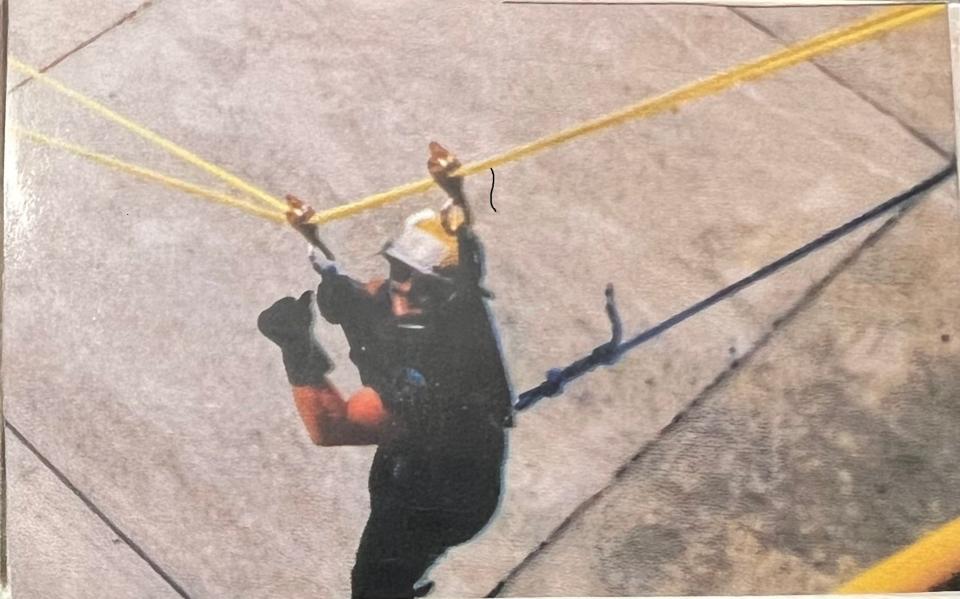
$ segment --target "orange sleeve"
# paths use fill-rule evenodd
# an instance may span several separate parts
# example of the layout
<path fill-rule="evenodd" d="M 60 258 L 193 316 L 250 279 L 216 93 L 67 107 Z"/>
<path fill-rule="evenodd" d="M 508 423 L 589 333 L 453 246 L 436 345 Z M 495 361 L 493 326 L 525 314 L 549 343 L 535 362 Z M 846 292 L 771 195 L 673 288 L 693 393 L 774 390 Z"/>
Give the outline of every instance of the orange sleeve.
<path fill-rule="evenodd" d="M 293 386 L 293 395 L 297 409 L 311 439 L 314 444 L 323 446 L 364 445 L 376 444 L 388 415 L 379 395 L 371 388 L 363 387 L 346 401 L 335 387 L 328 380 L 324 386 Z"/>

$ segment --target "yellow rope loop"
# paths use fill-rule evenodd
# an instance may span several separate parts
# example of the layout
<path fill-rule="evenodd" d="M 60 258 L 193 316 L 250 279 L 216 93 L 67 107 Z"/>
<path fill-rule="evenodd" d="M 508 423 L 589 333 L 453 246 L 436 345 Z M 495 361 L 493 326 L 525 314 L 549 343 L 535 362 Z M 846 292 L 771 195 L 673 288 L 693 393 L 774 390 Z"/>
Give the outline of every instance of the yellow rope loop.
<path fill-rule="evenodd" d="M 14 127 L 13 132 L 36 143 L 58 148 L 149 181 L 153 181 L 184 192 L 243 210 L 253 215 L 280 223 L 286 222 L 284 214 L 278 211 L 263 208 L 238 198 L 227 195 L 215 190 L 181 180 L 144 167 L 125 162 L 111 156 L 95 152 L 79 146 L 30 130 Z"/>
<path fill-rule="evenodd" d="M 852 45 L 883 33 L 933 16 L 945 10 L 943 4 L 917 7 L 899 7 L 883 10 L 857 23 L 831 31 L 720 73 L 617 111 L 519 146 L 483 160 L 465 165 L 456 173 L 462 176 L 470 176 L 529 156 L 585 135 L 641 118 L 676 109 L 682 105 L 725 90 L 745 82 L 757 79 L 840 48 Z M 286 210 L 286 204 L 275 197 L 153 132 L 12 57 L 10 65 L 110 120 L 233 186 L 281 210 Z M 354 202 L 318 212 L 311 222 L 322 223 L 345 218 L 427 191 L 436 184 L 431 178 L 424 178 Z"/>
<path fill-rule="evenodd" d="M 10 66 L 50 87 L 61 94 L 74 100 L 90 110 L 128 130 L 146 140 L 160 147 L 179 158 L 222 180 L 233 187 L 282 210 L 286 210 L 286 204 L 279 199 L 219 167 L 203 159 L 195 154 L 149 129 L 121 115 L 102 104 L 67 86 L 34 68 L 12 57 L 8 57 Z"/>
<path fill-rule="evenodd" d="M 921 7 L 900 7 L 883 10 L 859 22 L 831 31 L 728 70 L 643 101 L 618 111 L 580 124 L 511 149 L 486 159 L 464 165 L 456 175 L 469 176 L 522 159 L 579 137 L 634 120 L 673 110 L 684 104 L 725 90 L 745 82 L 761 78 L 799 63 L 840 48 L 852 45 L 883 33 L 933 16 L 946 10 L 941 4 Z M 429 190 L 435 183 L 427 178 L 318 213 L 313 221 L 320 223 L 343 218 Z"/>
<path fill-rule="evenodd" d="M 310 222 L 315 223 L 324 223 L 349 217 L 396 201 L 402 198 L 422 193 L 427 191 L 436 184 L 432 178 L 427 178 L 397 187 L 386 192 L 372 195 L 358 201 L 317 212 Z"/>

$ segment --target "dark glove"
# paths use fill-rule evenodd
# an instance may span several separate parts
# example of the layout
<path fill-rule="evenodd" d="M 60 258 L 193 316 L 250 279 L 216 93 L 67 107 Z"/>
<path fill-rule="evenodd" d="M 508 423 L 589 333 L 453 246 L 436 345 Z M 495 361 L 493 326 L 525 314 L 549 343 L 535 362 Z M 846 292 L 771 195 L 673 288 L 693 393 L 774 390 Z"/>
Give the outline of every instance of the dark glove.
<path fill-rule="evenodd" d="M 283 298 L 261 313 L 258 319 L 258 327 L 261 333 L 280 347 L 289 382 L 294 386 L 320 385 L 324 383 L 325 375 L 332 370 L 332 364 L 322 348 L 314 338 L 312 333 L 313 317 L 310 306 L 312 299 L 311 292 L 307 291 L 297 299 L 290 297 Z"/>

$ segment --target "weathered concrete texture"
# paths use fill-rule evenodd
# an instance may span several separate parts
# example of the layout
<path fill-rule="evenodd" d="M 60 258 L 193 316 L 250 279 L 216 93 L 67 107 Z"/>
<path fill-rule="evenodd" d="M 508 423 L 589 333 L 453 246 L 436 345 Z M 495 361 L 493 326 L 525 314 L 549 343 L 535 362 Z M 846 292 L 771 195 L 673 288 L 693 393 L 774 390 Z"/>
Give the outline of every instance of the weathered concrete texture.
<path fill-rule="evenodd" d="M 955 148 L 952 84 L 949 61 L 945 60 L 950 51 L 948 24 L 945 10 L 942 15 L 924 20 L 899 31 L 893 31 L 865 44 L 860 44 L 819 58 L 815 61 L 844 83 L 912 128 L 948 154 Z M 822 32 L 865 17 L 876 11 L 877 7 L 837 7 L 737 9 L 738 12 L 786 42 L 798 42 Z"/>
<path fill-rule="evenodd" d="M 255 331 L 256 315 L 277 298 L 315 285 L 300 239 L 290 232 L 30 143 L 8 153 L 20 186 L 8 200 L 4 357 L 9 414 L 30 436 L 195 597 L 342 597 L 367 507 L 366 481 L 370 449 L 310 447 L 292 406 L 276 350 Z M 485 3 L 317 4 L 164 0 L 54 68 L 52 74 L 278 195 L 292 190 L 323 209 L 424 175 L 426 142 L 435 138 L 472 160 L 777 49 L 779 43 L 724 8 L 638 7 L 544 9 Z M 545 369 L 578 357 L 608 335 L 601 290 L 613 280 L 629 331 L 657 322 L 941 168 L 943 160 L 887 116 L 807 64 L 683 109 L 590 138 L 497 171 L 497 214 L 484 210 L 488 180 L 470 180 L 489 257 L 489 282 L 512 376 L 519 390 L 539 381 Z M 502 513 L 480 539 L 452 553 L 434 572 L 442 596 L 481 595 L 490 589 L 712 380 L 758 341 L 779 317 L 864 238 L 865 230 L 706 313 L 522 417 L 514 430 Z M 14 94 L 14 120 L 201 183 L 209 179 L 32 82 Z M 373 254 L 413 209 L 441 202 L 435 194 L 325 227 L 326 239 L 360 275 L 383 272 Z M 324 330 L 342 388 L 355 385 L 340 333 Z"/>
<path fill-rule="evenodd" d="M 148 6 L 151 2 L 139 0 L 9 0 L 10 7 L 9 50 L 11 56 L 41 68 L 63 58 L 83 44 L 134 14 L 139 8 Z M 9 85 L 14 85 L 24 80 L 25 76 L 11 69 Z"/>
<path fill-rule="evenodd" d="M 774 331 L 770 342 L 749 358 L 669 432 L 661 436 L 578 518 L 503 590 L 505 595 L 742 594 L 824 593 L 928 531 L 960 515 L 955 491 L 958 485 L 960 358 L 958 303 L 960 299 L 960 233 L 956 221 L 958 206 L 951 189 L 924 201 L 835 278 L 806 309 Z"/>
<path fill-rule="evenodd" d="M 99 519 L 32 454 L 17 438 L 7 434 L 8 484 L 11 489 L 9 511 L 16 516 L 16 526 L 11 527 L 9 540 L 14 597 L 73 599 L 171 599 L 179 596 Z"/>

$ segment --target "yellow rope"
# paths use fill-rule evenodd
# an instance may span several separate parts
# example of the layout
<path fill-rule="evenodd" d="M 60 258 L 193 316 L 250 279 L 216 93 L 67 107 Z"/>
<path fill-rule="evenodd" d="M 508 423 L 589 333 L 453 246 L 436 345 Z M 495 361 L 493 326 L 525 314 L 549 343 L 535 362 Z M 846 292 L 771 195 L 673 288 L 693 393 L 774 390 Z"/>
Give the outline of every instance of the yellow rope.
<path fill-rule="evenodd" d="M 62 94 L 74 100 L 94 112 L 134 133 L 142 138 L 155 144 L 181 159 L 224 181 L 238 190 L 245 192 L 277 208 L 285 210 L 287 205 L 277 198 L 202 158 L 147 128 L 117 113 L 113 110 L 12 57 L 9 57 L 9 64 L 17 70 L 47 85 Z"/>
<path fill-rule="evenodd" d="M 926 535 L 912 545 L 884 560 L 836 590 L 835 593 L 848 594 L 927 592 L 935 586 L 947 581 L 955 574 L 960 572 L 960 517 L 937 530 Z"/>
<path fill-rule="evenodd" d="M 14 127 L 13 130 L 16 134 L 41 144 L 62 149 L 77 155 L 147 180 L 153 181 L 181 191 L 241 209 L 254 215 L 280 223 L 286 222 L 284 214 L 278 211 L 263 208 L 238 198 L 227 195 L 215 190 L 183 181 L 179 179 L 102 154 L 84 148 L 34 131 Z"/>
<path fill-rule="evenodd" d="M 885 32 L 928 18 L 945 10 L 943 5 L 918 7 L 900 7 L 883 10 L 855 24 L 834 30 L 720 73 L 643 101 L 611 114 L 588 121 L 567 129 L 514 148 L 484 160 L 464 165 L 457 173 L 467 177 L 507 163 L 513 162 L 579 137 L 635 119 L 673 110 L 684 104 L 727 89 L 741 83 L 760 78 L 839 48 L 849 46 Z M 425 178 L 357 201 L 317 213 L 313 221 L 320 223 L 343 218 L 428 190 L 434 185 L 433 179 Z"/>
<path fill-rule="evenodd" d="M 681 105 L 725 90 L 741 83 L 757 79 L 834 50 L 852 45 L 883 33 L 934 16 L 946 9 L 942 4 L 918 7 L 900 7 L 883 10 L 857 23 L 831 31 L 720 73 L 609 114 L 514 148 L 489 158 L 462 166 L 458 174 L 468 176 L 521 159 L 573 139 L 635 119 L 677 109 Z M 11 66 L 33 77 L 108 119 L 115 122 L 237 188 L 263 200 L 282 210 L 286 209 L 285 203 L 129 119 L 15 59 L 10 58 Z M 321 223 L 344 218 L 429 190 L 436 183 L 428 177 L 354 202 L 318 212 L 312 222 Z"/>

